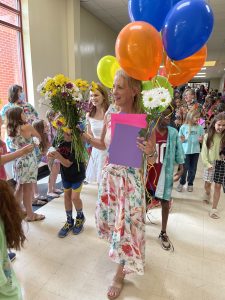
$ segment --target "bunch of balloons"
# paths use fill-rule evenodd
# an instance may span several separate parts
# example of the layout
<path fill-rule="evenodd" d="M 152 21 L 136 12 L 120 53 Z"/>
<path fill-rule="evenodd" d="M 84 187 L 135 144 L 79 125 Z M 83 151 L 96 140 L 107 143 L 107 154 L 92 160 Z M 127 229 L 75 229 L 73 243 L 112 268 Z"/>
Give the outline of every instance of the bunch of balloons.
<path fill-rule="evenodd" d="M 111 88 L 116 70 L 120 67 L 130 76 L 143 81 L 150 80 L 158 74 L 160 65 L 164 64 L 163 74 L 173 87 L 185 83 L 193 77 L 203 66 L 207 56 L 207 50 L 206 43 L 212 33 L 214 21 L 213 13 L 209 4 L 204 0 L 128 0 L 128 10 L 131 22 L 122 29 L 117 38 L 115 47 L 116 57 L 110 56 L 103 57 L 99 62 L 97 70 L 98 76 L 101 82 Z"/>

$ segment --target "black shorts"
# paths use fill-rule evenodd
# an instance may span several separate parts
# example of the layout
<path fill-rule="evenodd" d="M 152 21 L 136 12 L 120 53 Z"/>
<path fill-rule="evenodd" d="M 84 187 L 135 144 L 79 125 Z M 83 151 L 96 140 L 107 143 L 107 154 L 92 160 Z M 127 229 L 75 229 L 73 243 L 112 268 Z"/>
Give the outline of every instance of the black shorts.
<path fill-rule="evenodd" d="M 222 185 L 223 186 L 223 190 L 225 194 L 225 160 L 216 160 L 215 165 L 214 179 L 213 180 L 214 182 Z"/>

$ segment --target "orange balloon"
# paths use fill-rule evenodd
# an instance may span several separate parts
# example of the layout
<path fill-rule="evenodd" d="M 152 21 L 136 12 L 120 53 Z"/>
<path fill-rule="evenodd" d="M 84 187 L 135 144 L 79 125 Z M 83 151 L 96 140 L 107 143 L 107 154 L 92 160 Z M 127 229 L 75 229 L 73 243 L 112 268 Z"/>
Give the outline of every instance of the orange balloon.
<path fill-rule="evenodd" d="M 182 60 L 177 61 L 173 61 L 168 57 L 167 56 L 165 64 L 168 80 L 172 85 L 173 86 L 178 86 L 187 82 L 193 78 L 199 71 L 203 66 L 207 57 L 207 48 L 205 44 L 198 52 L 197 52 L 191 56 L 188 57 Z"/>
<path fill-rule="evenodd" d="M 141 80 L 148 80 L 156 75 L 162 59 L 163 48 L 160 33 L 152 26 L 148 23 L 140 21 L 130 23 L 123 28 L 119 34 L 116 41 L 115 49 L 116 53 L 116 57 L 122 69 L 130 76 L 136 79 Z"/>

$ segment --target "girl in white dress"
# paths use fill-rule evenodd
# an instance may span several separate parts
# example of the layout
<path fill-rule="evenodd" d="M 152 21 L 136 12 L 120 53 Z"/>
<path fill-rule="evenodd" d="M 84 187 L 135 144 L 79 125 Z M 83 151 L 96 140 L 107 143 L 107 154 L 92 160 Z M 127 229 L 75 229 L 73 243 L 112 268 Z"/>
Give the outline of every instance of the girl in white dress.
<path fill-rule="evenodd" d="M 104 87 L 99 84 L 98 83 L 97 88 L 94 92 L 90 92 L 90 99 L 92 106 L 90 111 L 86 117 L 87 129 L 87 133 L 96 138 L 100 138 L 103 126 L 103 122 L 104 116 L 109 106 L 108 94 Z M 88 164 L 86 172 L 86 181 L 90 183 L 95 182 L 99 183 L 101 179 L 101 174 L 106 158 L 107 150 L 100 150 L 93 147 Z"/>

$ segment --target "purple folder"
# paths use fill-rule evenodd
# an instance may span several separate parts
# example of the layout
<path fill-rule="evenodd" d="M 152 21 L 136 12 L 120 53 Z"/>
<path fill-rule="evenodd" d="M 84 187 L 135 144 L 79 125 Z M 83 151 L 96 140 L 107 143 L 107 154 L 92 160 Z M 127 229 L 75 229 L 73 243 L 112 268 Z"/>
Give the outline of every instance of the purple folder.
<path fill-rule="evenodd" d="M 109 149 L 109 163 L 130 167 L 141 168 L 142 164 L 142 152 L 137 146 L 137 138 L 141 129 L 141 128 L 124 124 L 118 124 L 118 122 L 115 126 L 115 130 Z"/>

